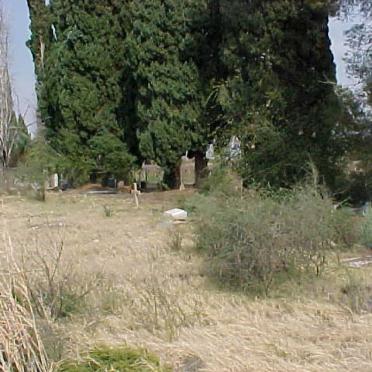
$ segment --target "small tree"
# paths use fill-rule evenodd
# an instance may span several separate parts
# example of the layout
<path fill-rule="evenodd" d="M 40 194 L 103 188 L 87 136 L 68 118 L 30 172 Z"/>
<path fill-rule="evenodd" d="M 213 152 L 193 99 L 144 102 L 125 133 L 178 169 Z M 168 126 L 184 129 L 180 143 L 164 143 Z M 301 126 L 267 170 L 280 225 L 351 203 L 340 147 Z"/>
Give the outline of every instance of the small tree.
<path fill-rule="evenodd" d="M 45 140 L 43 136 L 38 136 L 33 142 L 26 152 L 24 161 L 20 164 L 19 169 L 20 178 L 21 178 L 30 183 L 37 192 L 37 198 L 45 202 L 46 194 L 46 183 L 49 175 L 57 170 L 58 155 Z"/>

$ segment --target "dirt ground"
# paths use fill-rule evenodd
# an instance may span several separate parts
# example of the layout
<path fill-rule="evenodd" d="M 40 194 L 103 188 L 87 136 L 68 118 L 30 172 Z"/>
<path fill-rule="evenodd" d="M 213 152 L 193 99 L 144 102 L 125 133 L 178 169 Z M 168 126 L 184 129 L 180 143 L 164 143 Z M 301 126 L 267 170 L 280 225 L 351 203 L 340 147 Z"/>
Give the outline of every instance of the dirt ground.
<path fill-rule="evenodd" d="M 40 322 L 47 350 L 57 356 L 73 356 L 97 344 L 119 345 L 126 344 L 148 348 L 177 371 L 351 371 L 372 371 L 372 312 L 353 310 L 353 302 L 342 301 L 341 289 L 351 275 L 356 275 L 372 286 L 372 271 L 370 267 L 351 269 L 351 274 L 345 274 L 346 270 L 332 265 L 324 280 L 313 286 L 305 285 L 301 291 L 287 288 L 288 296 L 273 295 L 270 299 L 253 298 L 217 289 L 208 281 L 203 271 L 203 260 L 192 248 L 192 221 L 175 226 L 164 217 L 163 211 L 182 205 L 182 199 L 189 197 L 193 191 L 141 194 L 140 209 L 136 209 L 131 194 L 105 195 L 88 195 L 76 192 L 49 193 L 45 204 L 16 196 L 0 198 L 0 226 L 3 246 L 2 252 L 10 240 L 15 256 L 25 258 L 24 264 L 30 264 L 30 270 L 36 270 L 34 257 L 41 252 L 52 258 L 54 248 L 63 246 L 63 263 L 66 277 L 73 280 L 74 286 L 92 284 L 84 308 L 63 319 Z"/>

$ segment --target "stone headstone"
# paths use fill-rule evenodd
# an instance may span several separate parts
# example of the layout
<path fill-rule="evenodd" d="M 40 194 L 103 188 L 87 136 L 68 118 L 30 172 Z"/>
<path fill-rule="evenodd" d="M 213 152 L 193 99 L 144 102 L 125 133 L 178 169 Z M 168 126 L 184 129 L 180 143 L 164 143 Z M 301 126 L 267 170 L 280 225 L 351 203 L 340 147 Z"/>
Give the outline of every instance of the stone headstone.
<path fill-rule="evenodd" d="M 180 172 L 181 174 L 181 184 L 185 186 L 192 186 L 194 185 L 196 180 L 195 173 L 195 159 L 188 159 L 187 156 L 183 156 L 181 162 Z"/>
<path fill-rule="evenodd" d="M 47 188 L 50 189 L 57 189 L 59 186 L 59 177 L 57 173 L 56 173 L 52 175 L 51 175 L 48 180 Z"/>
<path fill-rule="evenodd" d="M 209 160 L 214 160 L 214 146 L 213 144 L 209 144 L 208 147 L 206 154 L 206 159 Z"/>
<path fill-rule="evenodd" d="M 156 164 L 152 163 L 153 164 L 143 164 L 142 167 L 140 174 L 140 178 L 139 181 L 141 185 L 143 184 L 148 188 L 157 188 L 163 181 L 164 176 L 164 172 L 162 168 Z"/>

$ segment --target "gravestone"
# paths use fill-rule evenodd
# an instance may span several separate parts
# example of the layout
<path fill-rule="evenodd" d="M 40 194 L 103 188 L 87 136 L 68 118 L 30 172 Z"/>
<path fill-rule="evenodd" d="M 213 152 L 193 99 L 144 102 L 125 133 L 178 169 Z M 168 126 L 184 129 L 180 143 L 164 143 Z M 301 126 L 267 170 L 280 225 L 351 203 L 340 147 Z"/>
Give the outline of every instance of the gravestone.
<path fill-rule="evenodd" d="M 210 160 L 214 160 L 215 159 L 214 154 L 214 144 L 210 144 L 209 143 L 208 148 L 206 152 L 206 159 L 210 161 Z"/>
<path fill-rule="evenodd" d="M 181 190 L 185 188 L 185 186 L 191 186 L 195 185 L 196 180 L 195 171 L 195 160 L 194 158 L 190 159 L 188 158 L 186 153 L 186 155 L 182 156 L 181 160 L 180 173 L 181 180 L 181 184 L 180 188 Z"/>
<path fill-rule="evenodd" d="M 57 173 L 54 174 L 50 176 L 49 177 L 46 184 L 46 188 L 52 190 L 57 189 L 59 186 L 59 177 Z"/>
<path fill-rule="evenodd" d="M 161 184 L 162 184 L 164 176 L 164 172 L 162 168 L 156 164 L 155 163 L 147 164 L 144 163 L 142 166 L 139 178 L 139 181 L 141 185 L 141 188 L 145 188 L 147 190 L 158 189 Z"/>

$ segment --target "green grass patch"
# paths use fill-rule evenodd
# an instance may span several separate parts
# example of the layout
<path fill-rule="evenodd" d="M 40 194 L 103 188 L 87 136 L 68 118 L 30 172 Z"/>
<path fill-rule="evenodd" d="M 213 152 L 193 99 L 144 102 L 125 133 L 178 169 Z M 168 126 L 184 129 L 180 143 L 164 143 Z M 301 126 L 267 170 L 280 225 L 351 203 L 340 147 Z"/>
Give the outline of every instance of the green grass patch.
<path fill-rule="evenodd" d="M 144 372 L 148 371 L 157 372 L 167 372 L 172 370 L 161 366 L 159 358 L 143 349 L 136 349 L 128 347 L 113 348 L 105 347 L 101 347 L 93 350 L 85 355 L 81 361 L 66 361 L 59 367 L 58 372 L 104 372 L 108 371 L 133 372 Z"/>

